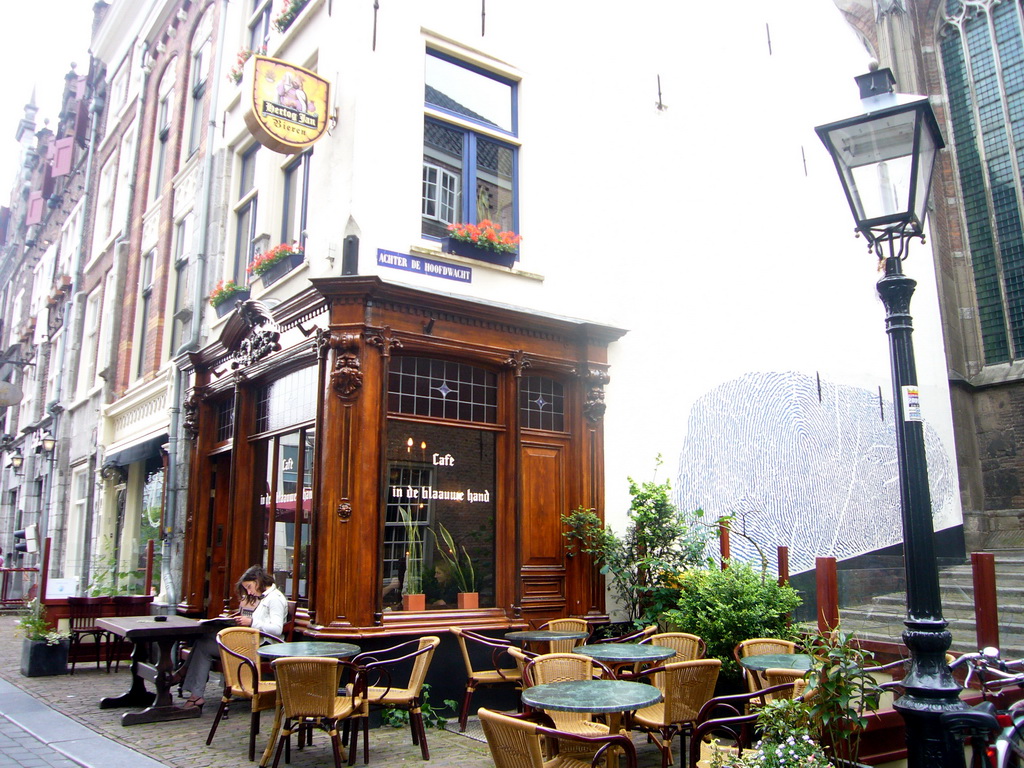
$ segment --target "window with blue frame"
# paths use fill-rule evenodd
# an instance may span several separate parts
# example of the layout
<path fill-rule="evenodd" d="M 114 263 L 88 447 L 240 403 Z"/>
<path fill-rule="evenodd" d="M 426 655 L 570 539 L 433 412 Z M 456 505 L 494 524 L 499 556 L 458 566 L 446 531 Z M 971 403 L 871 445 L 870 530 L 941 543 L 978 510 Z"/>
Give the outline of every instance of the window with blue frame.
<path fill-rule="evenodd" d="M 487 218 L 506 230 L 518 231 L 517 169 L 518 165 L 517 117 L 516 104 L 517 89 L 515 81 L 438 52 L 428 50 L 425 59 L 425 109 L 421 207 L 422 235 L 430 237 L 446 237 L 448 225 L 454 223 L 476 223 Z"/>

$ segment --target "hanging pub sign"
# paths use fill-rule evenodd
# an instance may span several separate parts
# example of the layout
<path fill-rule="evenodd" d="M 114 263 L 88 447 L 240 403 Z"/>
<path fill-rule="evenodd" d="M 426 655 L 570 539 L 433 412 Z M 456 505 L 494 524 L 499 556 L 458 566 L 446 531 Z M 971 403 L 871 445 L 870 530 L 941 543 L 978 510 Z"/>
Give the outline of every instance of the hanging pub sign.
<path fill-rule="evenodd" d="M 260 144 L 273 151 L 285 154 L 294 154 L 311 145 L 321 138 L 327 128 L 330 84 L 312 71 L 282 61 L 256 54 L 252 56 L 245 69 L 245 88 L 252 94 L 250 106 L 244 117 L 248 129 Z"/>

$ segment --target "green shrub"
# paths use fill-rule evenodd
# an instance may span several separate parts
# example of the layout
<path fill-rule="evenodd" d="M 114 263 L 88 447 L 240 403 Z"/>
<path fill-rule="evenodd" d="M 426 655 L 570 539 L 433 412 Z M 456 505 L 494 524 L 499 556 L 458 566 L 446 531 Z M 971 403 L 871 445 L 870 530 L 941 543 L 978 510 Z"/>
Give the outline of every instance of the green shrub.
<path fill-rule="evenodd" d="M 561 518 L 567 529 L 563 534 L 569 556 L 581 553 L 593 556 L 602 573 L 606 575 L 634 626 L 640 627 L 655 621 L 665 607 L 666 594 L 672 598 L 672 589 L 664 590 L 666 578 L 672 578 L 679 570 L 707 563 L 704 551 L 711 535 L 709 526 L 694 524 L 670 501 L 670 483 L 639 482 L 627 477 L 631 499 L 627 525 L 621 535 L 604 525 L 594 510 L 580 508 Z M 699 519 L 704 513 L 698 509 L 692 516 Z"/>
<path fill-rule="evenodd" d="M 769 573 L 756 571 L 745 563 L 729 562 L 725 570 L 714 568 L 686 571 L 679 575 L 680 596 L 677 607 L 664 613 L 663 621 L 671 631 L 688 632 L 700 636 L 707 645 L 707 656 L 723 661 L 722 678 L 737 679 L 740 673 L 732 654 L 735 645 L 744 640 L 759 637 L 767 637 L 791 640 L 797 636 L 789 621 L 789 615 L 802 601 L 790 585 L 780 586 Z"/>

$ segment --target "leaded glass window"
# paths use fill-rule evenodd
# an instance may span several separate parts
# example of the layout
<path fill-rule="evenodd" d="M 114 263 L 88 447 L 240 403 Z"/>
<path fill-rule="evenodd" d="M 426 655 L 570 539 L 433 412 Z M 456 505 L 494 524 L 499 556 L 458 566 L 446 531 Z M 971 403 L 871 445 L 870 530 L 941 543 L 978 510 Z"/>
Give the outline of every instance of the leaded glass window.
<path fill-rule="evenodd" d="M 524 428 L 554 431 L 564 431 L 564 397 L 562 384 L 552 379 L 541 376 L 526 376 L 522 378 L 520 389 L 520 405 L 521 423 Z"/>
<path fill-rule="evenodd" d="M 1024 357 L 1024 223 L 1021 180 L 1024 169 L 1024 27 L 1019 3 L 980 0 L 967 7 L 959 0 L 947 0 L 945 24 L 941 32 L 940 50 L 955 151 L 974 276 L 985 364 L 992 364 Z"/>
<path fill-rule="evenodd" d="M 495 423 L 497 418 L 497 376 L 481 368 L 451 361 L 414 357 L 400 357 L 393 361 L 388 384 L 388 410 L 395 413 L 474 422 Z"/>

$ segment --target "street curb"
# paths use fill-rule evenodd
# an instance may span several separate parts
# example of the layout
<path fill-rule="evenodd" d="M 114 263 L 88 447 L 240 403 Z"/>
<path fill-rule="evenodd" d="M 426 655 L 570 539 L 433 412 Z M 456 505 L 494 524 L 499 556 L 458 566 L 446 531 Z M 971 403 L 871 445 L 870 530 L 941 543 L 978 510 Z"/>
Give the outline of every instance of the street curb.
<path fill-rule="evenodd" d="M 5 680 L 0 679 L 0 715 L 62 755 L 86 768 L 165 768 L 165 764 L 145 756 L 113 740 L 98 734 L 87 727 L 60 713 Z"/>

